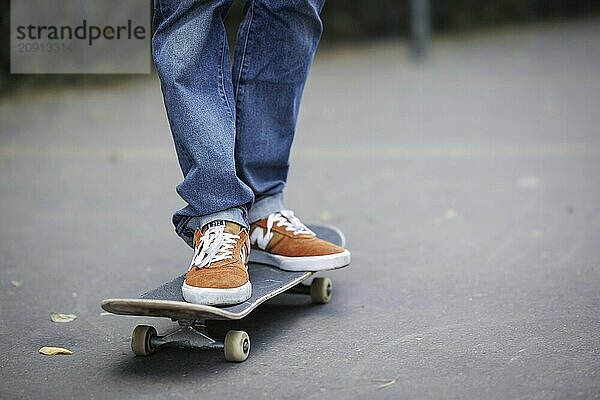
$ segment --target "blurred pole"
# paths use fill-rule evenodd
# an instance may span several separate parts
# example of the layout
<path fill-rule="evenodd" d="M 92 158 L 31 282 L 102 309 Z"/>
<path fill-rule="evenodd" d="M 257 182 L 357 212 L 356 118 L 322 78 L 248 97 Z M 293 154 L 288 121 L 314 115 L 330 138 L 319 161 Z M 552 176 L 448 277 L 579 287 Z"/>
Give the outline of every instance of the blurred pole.
<path fill-rule="evenodd" d="M 412 51 L 415 57 L 420 60 L 426 58 L 427 56 L 430 39 L 430 0 L 410 0 L 410 13 L 411 35 L 411 41 Z"/>

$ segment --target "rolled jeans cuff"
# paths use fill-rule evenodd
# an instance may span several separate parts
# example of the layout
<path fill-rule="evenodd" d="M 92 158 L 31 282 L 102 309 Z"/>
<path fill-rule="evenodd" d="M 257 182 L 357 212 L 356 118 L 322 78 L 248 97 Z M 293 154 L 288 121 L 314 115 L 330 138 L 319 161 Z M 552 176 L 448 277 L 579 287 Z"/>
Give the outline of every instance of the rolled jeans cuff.
<path fill-rule="evenodd" d="M 276 194 L 267 196 L 260 198 L 254 203 L 249 212 L 248 217 L 249 222 L 253 223 L 264 218 L 273 213 L 284 209 L 283 198 L 283 193 L 280 192 Z"/>
<path fill-rule="evenodd" d="M 193 248 L 193 239 L 194 233 L 197 228 L 201 228 L 205 225 L 213 221 L 220 220 L 230 221 L 236 223 L 249 230 L 249 227 L 246 210 L 242 207 L 236 207 L 206 215 L 184 218 L 176 229 L 177 234 L 191 247 Z"/>

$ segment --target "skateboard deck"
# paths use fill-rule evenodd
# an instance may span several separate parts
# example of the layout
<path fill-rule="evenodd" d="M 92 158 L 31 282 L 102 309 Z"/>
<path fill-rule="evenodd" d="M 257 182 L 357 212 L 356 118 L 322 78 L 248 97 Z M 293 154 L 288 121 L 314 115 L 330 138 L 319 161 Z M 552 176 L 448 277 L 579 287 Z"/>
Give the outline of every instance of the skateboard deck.
<path fill-rule="evenodd" d="M 248 269 L 252 286 L 252 297 L 241 304 L 220 307 L 194 304 L 185 302 L 182 296 L 181 289 L 185 274 L 179 276 L 173 280 L 143 294 L 138 298 L 110 298 L 102 301 L 101 306 L 104 310 L 113 314 L 156 317 L 166 317 L 179 321 L 234 320 L 243 318 L 264 302 L 278 295 L 295 287 L 313 275 L 313 272 L 294 272 L 284 271 L 268 265 L 250 262 Z M 340 230 L 332 226 L 317 224 L 307 225 L 320 238 L 341 246 L 345 246 L 345 237 Z M 327 279 L 329 286 L 326 290 L 330 291 L 331 282 Z M 309 290 L 305 288 L 304 292 L 310 294 Z"/>

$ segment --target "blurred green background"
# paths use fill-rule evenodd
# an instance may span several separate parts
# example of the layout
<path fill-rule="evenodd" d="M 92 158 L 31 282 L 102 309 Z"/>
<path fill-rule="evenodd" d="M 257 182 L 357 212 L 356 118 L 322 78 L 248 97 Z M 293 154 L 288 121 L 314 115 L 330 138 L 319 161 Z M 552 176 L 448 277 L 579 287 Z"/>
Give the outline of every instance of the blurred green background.
<path fill-rule="evenodd" d="M 506 24 L 516 24 L 591 16 L 600 14 L 600 1 L 594 0 L 430 0 L 432 31 L 436 33 L 463 31 L 478 29 Z M 384 0 L 361 1 L 357 0 L 328 0 L 323 11 L 324 31 L 322 45 L 327 46 L 350 41 L 362 41 L 376 38 L 407 37 L 410 29 L 410 1 Z M 10 75 L 9 46 L 7 42 L 1 49 L 0 62 L 0 94 L 21 88 L 35 86 L 54 86 L 82 82 L 90 83 L 127 78 L 127 76 L 95 75 Z M 226 20 L 232 43 L 235 36 L 235 30 L 241 17 L 244 1 L 235 1 Z M 0 28 L 5 38 L 9 38 L 10 20 L 10 0 L 1 0 Z"/>

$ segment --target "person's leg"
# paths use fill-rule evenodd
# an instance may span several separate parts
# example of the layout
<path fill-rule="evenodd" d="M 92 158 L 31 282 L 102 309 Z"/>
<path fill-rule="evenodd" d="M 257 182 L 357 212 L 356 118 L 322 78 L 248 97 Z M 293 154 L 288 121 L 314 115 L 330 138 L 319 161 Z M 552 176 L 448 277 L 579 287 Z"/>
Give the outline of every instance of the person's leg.
<path fill-rule="evenodd" d="M 237 174 L 254 192 L 257 201 L 248 214 L 251 223 L 283 208 L 282 192 L 286 182 L 289 164 L 289 157 L 303 90 L 322 31 L 322 25 L 319 14 L 325 0 L 246 0 L 245 15 L 238 32 L 234 58 L 233 77 L 235 96 L 237 133 L 235 151 Z"/>
<path fill-rule="evenodd" d="M 155 9 L 153 25 L 153 57 L 160 79 L 166 109 L 179 162 L 184 178 L 176 189 L 188 206 L 174 214 L 173 221 L 178 233 L 191 247 L 195 229 L 215 220 L 228 220 L 247 227 L 247 209 L 253 202 L 253 191 L 237 177 L 235 168 L 234 147 L 236 132 L 234 94 L 230 71 L 229 50 L 223 20 L 225 14 L 231 4 L 231 0 L 155 0 Z"/>
<path fill-rule="evenodd" d="M 251 250 L 250 260 L 294 271 L 314 271 L 343 267 L 350 263 L 351 256 L 349 251 L 320 239 L 289 210 L 284 209 L 282 192 L 286 182 L 289 163 L 289 157 L 303 90 L 322 30 L 322 25 L 319 15 L 323 4 L 322 0 L 247 0 L 244 19 L 238 33 L 233 72 L 234 87 L 236 95 L 236 165 L 238 176 L 253 190 L 256 200 L 249 213 Z"/>

